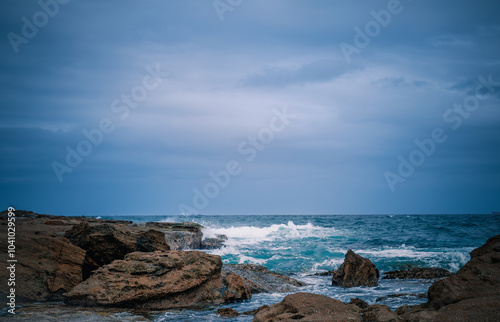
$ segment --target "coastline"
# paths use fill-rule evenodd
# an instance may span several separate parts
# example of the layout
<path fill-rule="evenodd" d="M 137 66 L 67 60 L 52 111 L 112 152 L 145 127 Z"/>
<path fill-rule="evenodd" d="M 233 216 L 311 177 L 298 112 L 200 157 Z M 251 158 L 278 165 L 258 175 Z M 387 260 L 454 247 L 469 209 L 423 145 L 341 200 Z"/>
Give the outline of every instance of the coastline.
<path fill-rule="evenodd" d="M 128 221 L 118 220 L 108 220 L 91 218 L 71 217 L 43 215 L 39 216 L 34 214 L 38 218 L 33 218 L 38 220 L 38 224 L 28 229 L 19 228 L 19 234 L 27 234 L 32 228 L 38 227 L 36 231 L 31 230 L 33 234 L 38 231 L 36 236 L 40 237 L 44 235 L 40 228 L 41 227 L 47 228 L 48 232 L 47 233 L 53 238 L 64 238 L 63 235 L 74 226 L 83 221 L 96 225 L 105 224 L 110 224 L 120 226 L 127 226 L 128 230 L 133 229 L 143 230 L 147 225 Z M 167 314 L 169 312 L 147 311 L 142 311 L 139 313 L 135 313 L 132 308 L 128 308 L 122 311 L 114 309 L 109 311 L 110 315 L 127 312 L 137 318 L 144 317 L 144 319 L 156 319 L 160 316 Z M 74 307 L 69 307 L 59 302 L 54 304 L 46 303 L 35 306 L 31 306 L 34 304 L 30 304 L 24 308 L 25 312 L 29 312 L 31 310 L 36 311 L 36 314 L 41 314 L 40 308 L 41 306 L 45 307 L 53 305 L 61 312 L 68 312 L 66 314 L 70 314 Z M 215 309 L 221 306 L 217 305 L 211 305 L 212 309 L 199 311 L 195 311 L 194 315 L 199 314 L 209 316 L 216 318 Z M 106 309 L 102 308 L 101 316 L 108 314 Z M 74 309 L 76 310 L 72 313 L 79 314 L 80 309 Z M 233 301 L 229 301 L 227 306 L 232 306 Z M 307 278 L 293 276 L 300 279 L 307 280 Z M 17 212 L 20 214 L 19 218 L 22 218 L 22 212 Z M 158 226 L 158 224 L 154 224 L 149 227 Z M 215 253 L 218 251 L 207 251 L 209 252 Z M 313 289 L 313 286 L 304 288 L 307 288 Z M 82 309 L 81 312 L 86 311 L 86 309 Z M 249 316 L 246 320 L 251 319 Z M 323 280 L 327 281 L 327 277 Z M 49 307 L 46 311 L 50 311 Z M 29 213 L 27 218 L 31 215 Z M 20 227 L 23 227 L 21 223 Z"/>

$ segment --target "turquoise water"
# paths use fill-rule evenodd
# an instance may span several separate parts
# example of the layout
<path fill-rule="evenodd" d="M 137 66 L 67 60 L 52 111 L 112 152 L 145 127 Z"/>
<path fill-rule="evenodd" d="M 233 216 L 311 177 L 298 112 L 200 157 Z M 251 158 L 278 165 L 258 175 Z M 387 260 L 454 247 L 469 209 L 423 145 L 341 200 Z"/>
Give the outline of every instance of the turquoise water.
<path fill-rule="evenodd" d="M 202 224 L 204 237 L 212 237 L 218 234 L 224 234 L 229 237 L 225 247 L 207 252 L 221 256 L 224 263 L 253 263 L 263 265 L 274 271 L 286 274 L 309 284 L 299 291 L 323 294 L 346 302 L 356 296 L 371 304 L 380 303 L 395 308 L 405 304 L 419 304 L 427 300 L 413 296 L 377 299 L 395 293 L 425 293 L 432 282 L 415 280 L 381 280 L 378 287 L 359 287 L 346 289 L 331 286 L 331 277 L 310 275 L 337 268 L 343 261 L 345 253 L 350 249 L 372 261 L 382 273 L 386 271 L 414 267 L 440 267 L 455 272 L 470 259 L 469 252 L 483 244 L 488 238 L 500 233 L 500 216 L 496 215 L 292 215 L 266 216 L 201 216 L 123 216 L 103 217 L 103 219 L 124 219 L 136 222 L 153 221 L 182 222 L 188 221 Z M 255 294 L 252 300 L 199 310 L 179 310 L 153 315 L 157 321 L 193 321 L 206 320 L 210 321 L 229 320 L 218 318 L 214 312 L 221 307 L 230 307 L 242 312 L 267 304 L 279 302 L 286 294 Z M 251 317 L 244 316 L 233 319 L 235 321 L 250 321 Z"/>

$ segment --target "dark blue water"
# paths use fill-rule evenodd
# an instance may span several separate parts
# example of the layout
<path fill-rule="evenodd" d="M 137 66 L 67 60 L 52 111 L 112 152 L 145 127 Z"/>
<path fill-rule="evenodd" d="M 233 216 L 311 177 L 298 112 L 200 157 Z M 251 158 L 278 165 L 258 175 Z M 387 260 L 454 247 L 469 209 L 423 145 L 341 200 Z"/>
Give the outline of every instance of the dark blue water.
<path fill-rule="evenodd" d="M 404 281 L 382 280 L 378 287 L 361 287 L 345 289 L 331 286 L 331 277 L 310 276 L 315 273 L 335 269 L 341 264 L 348 249 L 370 259 L 382 272 L 413 267 L 440 267 L 455 272 L 470 259 L 469 252 L 483 244 L 488 238 L 500 233 L 500 216 L 495 215 L 293 215 L 273 216 L 123 216 L 103 217 L 103 219 L 125 219 L 137 222 L 151 221 L 196 222 L 204 226 L 204 237 L 212 237 L 218 234 L 225 234 L 229 238 L 224 248 L 207 252 L 222 256 L 223 263 L 253 263 L 263 265 L 272 270 L 292 276 L 309 284 L 299 291 L 323 294 L 344 301 L 357 296 L 372 304 L 377 303 L 386 304 L 393 308 L 406 304 L 419 304 L 427 300 L 412 296 L 379 300 L 376 299 L 394 293 L 425 293 L 433 281 L 409 280 Z M 155 318 L 159 321 L 184 320 L 182 321 L 211 320 L 216 321 L 221 320 L 214 313 L 218 306 L 201 311 L 181 310 L 158 314 Z M 221 306 L 234 308 L 240 312 L 253 309 L 259 306 L 279 302 L 286 294 L 257 294 L 249 301 Z M 248 321 L 252 318 L 243 316 L 233 320 Z"/>

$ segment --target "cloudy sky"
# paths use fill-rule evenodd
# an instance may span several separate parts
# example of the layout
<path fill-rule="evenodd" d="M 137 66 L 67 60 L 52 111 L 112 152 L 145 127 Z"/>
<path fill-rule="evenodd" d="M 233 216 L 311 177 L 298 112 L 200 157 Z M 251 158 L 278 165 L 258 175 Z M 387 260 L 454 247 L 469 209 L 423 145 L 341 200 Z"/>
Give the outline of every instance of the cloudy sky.
<path fill-rule="evenodd" d="M 351 0 L 224 0 L 70 1 L 64 0 L 21 1 L 1 1 L 0 20 L 0 207 L 32 210 L 43 213 L 75 215 L 128 214 L 173 214 L 194 212 L 206 214 L 274 214 L 487 213 L 500 210 L 500 11 L 499 1 Z"/>

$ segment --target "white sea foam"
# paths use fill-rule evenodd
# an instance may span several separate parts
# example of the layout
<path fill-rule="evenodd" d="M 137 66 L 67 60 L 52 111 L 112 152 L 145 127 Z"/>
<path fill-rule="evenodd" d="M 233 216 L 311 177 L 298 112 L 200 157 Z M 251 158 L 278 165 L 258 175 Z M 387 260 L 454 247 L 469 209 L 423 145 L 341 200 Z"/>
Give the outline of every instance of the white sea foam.
<path fill-rule="evenodd" d="M 315 263 L 313 265 L 311 271 L 316 272 L 325 269 L 320 269 L 322 268 L 326 268 L 327 270 L 336 269 L 343 263 L 344 259 L 345 258 L 330 258 L 332 259 L 328 259 L 321 261 L 323 262 Z"/>
<path fill-rule="evenodd" d="M 275 224 L 266 227 L 244 226 L 225 228 L 209 226 L 203 229 L 203 234 L 204 238 L 212 238 L 219 234 L 227 235 L 229 241 L 236 240 L 240 243 L 251 244 L 266 241 L 271 241 L 279 239 L 300 239 L 312 237 L 321 238 L 325 238 L 339 233 L 335 228 L 327 228 L 316 226 L 310 223 L 303 225 L 297 225 L 292 221 L 288 221 L 288 224 Z"/>

